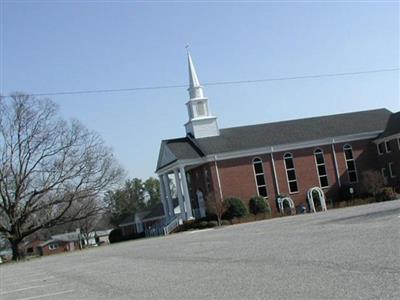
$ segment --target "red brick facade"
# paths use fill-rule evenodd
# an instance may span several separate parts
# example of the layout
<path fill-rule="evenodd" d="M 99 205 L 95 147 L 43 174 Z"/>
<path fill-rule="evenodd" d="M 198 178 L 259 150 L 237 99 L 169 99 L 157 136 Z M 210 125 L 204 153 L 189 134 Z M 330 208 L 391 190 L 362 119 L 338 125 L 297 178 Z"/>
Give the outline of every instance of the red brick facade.
<path fill-rule="evenodd" d="M 323 151 L 329 186 L 323 188 L 328 203 L 333 203 L 340 200 L 340 194 L 339 179 L 342 189 L 353 185 L 355 192 L 359 190 L 362 173 L 369 170 L 380 170 L 381 166 L 392 162 L 396 173 L 400 178 L 400 148 L 393 139 L 392 152 L 384 155 L 378 155 L 377 148 L 372 139 L 350 142 L 333 144 L 273 153 L 277 180 L 280 194 L 287 194 L 293 199 L 295 206 L 302 205 L 307 205 L 307 192 L 311 187 L 320 187 L 320 183 L 314 153 L 317 148 Z M 249 199 L 257 194 L 257 188 L 253 166 L 253 159 L 257 157 L 261 159 L 263 163 L 264 175 L 267 187 L 269 203 L 274 214 L 278 212 L 275 200 L 278 194 L 278 189 L 275 182 L 271 153 L 265 154 L 217 161 L 219 175 L 223 198 L 236 197 L 241 199 L 247 204 Z M 191 196 L 193 208 L 197 208 L 196 191 L 201 190 L 207 201 L 215 197 L 220 198 L 218 179 L 215 161 L 189 170 L 189 191 Z M 297 178 L 298 192 L 290 193 L 283 155 L 288 152 L 292 153 Z M 358 183 L 350 183 L 343 146 L 347 144 L 351 146 L 356 166 Z M 210 177 L 210 183 L 207 185 L 206 172 Z M 333 146 L 335 150 L 337 166 L 336 170 Z M 395 179 L 393 177 L 390 183 L 394 183 Z"/>
<path fill-rule="evenodd" d="M 73 251 L 79 249 L 79 242 L 75 241 L 68 242 L 64 241 L 56 241 L 58 242 L 53 242 L 48 244 L 41 247 L 40 248 L 41 255 L 50 255 L 64 252 Z M 52 246 L 52 245 L 56 245 L 57 246 Z"/>

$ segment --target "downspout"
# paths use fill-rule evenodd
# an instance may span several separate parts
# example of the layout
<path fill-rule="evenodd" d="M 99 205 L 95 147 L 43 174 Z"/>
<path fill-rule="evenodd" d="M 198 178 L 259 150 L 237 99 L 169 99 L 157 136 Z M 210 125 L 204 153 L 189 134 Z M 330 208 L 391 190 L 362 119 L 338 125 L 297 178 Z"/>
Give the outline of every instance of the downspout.
<path fill-rule="evenodd" d="M 271 151 L 270 153 L 272 164 L 274 179 L 277 192 L 277 197 L 280 193 L 279 185 L 278 183 L 276 171 L 274 158 L 273 155 L 273 147 L 271 147 Z"/>
<path fill-rule="evenodd" d="M 221 185 L 219 172 L 217 162 L 217 156 L 214 156 L 214 160 L 216 171 L 218 185 L 221 201 L 223 201 L 223 195 Z"/>
<path fill-rule="evenodd" d="M 335 143 L 334 139 L 332 139 L 332 143 L 331 145 L 334 159 L 335 167 L 336 174 L 339 188 L 341 187 L 341 184 L 339 171 L 336 155 L 334 143 Z"/>

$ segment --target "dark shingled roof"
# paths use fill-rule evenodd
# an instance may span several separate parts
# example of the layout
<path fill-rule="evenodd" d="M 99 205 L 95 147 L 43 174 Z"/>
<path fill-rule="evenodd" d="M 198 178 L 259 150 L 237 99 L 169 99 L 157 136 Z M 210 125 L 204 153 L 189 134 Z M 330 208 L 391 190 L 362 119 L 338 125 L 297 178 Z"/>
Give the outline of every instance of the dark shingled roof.
<path fill-rule="evenodd" d="M 385 130 L 390 119 L 393 114 L 387 109 L 372 110 L 340 114 L 300 119 L 253 125 L 221 129 L 219 136 L 195 139 L 189 137 L 167 140 L 163 142 L 173 153 L 177 160 L 198 158 L 207 155 L 218 154 L 228 152 L 254 149 L 264 147 L 305 142 L 315 140 L 358 134 Z M 165 166 L 159 162 L 157 169 Z"/>
<path fill-rule="evenodd" d="M 392 114 L 389 119 L 385 130 L 379 137 L 380 138 L 382 138 L 394 135 L 400 133 L 400 112 L 398 112 Z"/>

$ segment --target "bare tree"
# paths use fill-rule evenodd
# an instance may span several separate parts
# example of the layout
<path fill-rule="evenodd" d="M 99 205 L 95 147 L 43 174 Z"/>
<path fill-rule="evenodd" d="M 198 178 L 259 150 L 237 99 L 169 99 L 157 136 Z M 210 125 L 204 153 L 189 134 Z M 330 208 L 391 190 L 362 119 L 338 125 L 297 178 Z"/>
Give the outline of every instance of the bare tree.
<path fill-rule="evenodd" d="M 216 215 L 218 224 L 220 227 L 222 224 L 222 217 L 225 211 L 225 205 L 223 200 L 219 195 L 215 195 L 215 194 L 211 192 L 207 194 L 207 211 L 211 213 Z"/>
<path fill-rule="evenodd" d="M 109 148 L 105 147 L 101 138 L 95 133 L 88 130 L 77 121 L 65 122 L 58 117 L 56 104 L 46 99 L 37 99 L 31 96 L 23 94 L 15 94 L 10 98 L 0 98 L 0 230 L 12 245 L 14 259 L 19 259 L 18 245 L 26 237 L 38 230 L 86 218 L 85 214 L 77 210 L 74 214 L 71 208 L 77 203 L 84 204 L 86 200 L 97 196 L 119 180 L 122 173 L 121 169 L 117 165 Z"/>

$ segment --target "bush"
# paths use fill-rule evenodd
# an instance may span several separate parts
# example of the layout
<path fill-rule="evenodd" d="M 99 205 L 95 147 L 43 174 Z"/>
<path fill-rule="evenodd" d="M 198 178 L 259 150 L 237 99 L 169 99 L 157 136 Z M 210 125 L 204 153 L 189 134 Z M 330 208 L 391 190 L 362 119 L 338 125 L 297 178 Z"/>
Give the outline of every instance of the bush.
<path fill-rule="evenodd" d="M 384 179 L 381 173 L 377 171 L 366 171 L 361 174 L 361 185 L 362 189 L 366 194 L 374 196 L 378 194 L 381 191 L 385 184 Z"/>
<path fill-rule="evenodd" d="M 216 214 L 211 213 L 207 212 L 206 217 L 205 217 L 200 220 L 209 221 L 217 221 L 217 217 Z"/>
<path fill-rule="evenodd" d="M 377 202 L 392 200 L 396 199 L 396 195 L 393 190 L 392 188 L 386 187 L 381 189 L 380 189 L 378 193 L 377 193 L 375 197 Z"/>
<path fill-rule="evenodd" d="M 208 222 L 206 221 L 202 221 L 198 223 L 198 228 L 200 229 L 204 229 L 208 227 Z"/>
<path fill-rule="evenodd" d="M 210 228 L 218 226 L 218 222 L 216 221 L 209 221 L 208 223 L 208 227 L 210 227 Z"/>
<path fill-rule="evenodd" d="M 249 213 L 246 207 L 241 200 L 242 199 L 236 198 L 228 198 L 225 200 L 225 204 L 226 210 L 224 214 L 224 217 L 229 218 L 227 219 L 240 218 L 245 216 Z"/>
<path fill-rule="evenodd" d="M 255 196 L 251 198 L 249 202 L 249 209 L 252 214 L 256 215 L 259 213 L 266 213 L 270 214 L 271 212 L 271 210 L 268 201 L 267 201 L 261 196 Z"/>
<path fill-rule="evenodd" d="M 112 230 L 109 235 L 109 239 L 110 243 L 115 243 L 123 241 L 122 231 L 121 230 L 117 228 L 117 229 Z"/>
<path fill-rule="evenodd" d="M 110 243 L 116 243 L 120 242 L 134 239 L 143 238 L 145 237 L 145 233 L 144 232 L 140 233 L 134 233 L 127 235 L 123 235 L 121 229 L 119 228 L 115 228 L 117 229 L 112 230 L 109 235 L 109 239 Z"/>
<path fill-rule="evenodd" d="M 221 220 L 221 226 L 224 226 L 231 225 L 231 222 L 227 220 Z"/>
<path fill-rule="evenodd" d="M 188 221 L 184 221 L 182 225 L 180 225 L 180 229 L 181 231 L 185 231 L 190 229 L 195 228 L 196 225 L 195 220 L 186 220 Z"/>

